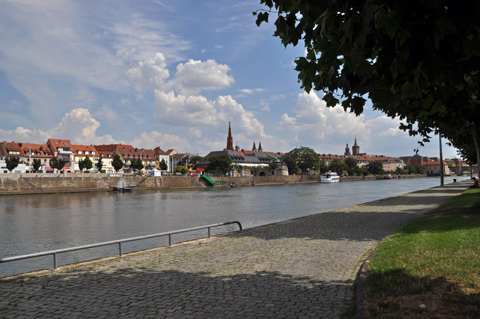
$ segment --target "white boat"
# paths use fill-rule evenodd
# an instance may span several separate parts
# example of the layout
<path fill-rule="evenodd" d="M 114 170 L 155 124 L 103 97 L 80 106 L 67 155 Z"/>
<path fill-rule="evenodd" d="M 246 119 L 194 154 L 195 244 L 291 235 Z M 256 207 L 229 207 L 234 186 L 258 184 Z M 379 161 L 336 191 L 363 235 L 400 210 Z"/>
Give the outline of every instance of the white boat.
<path fill-rule="evenodd" d="M 330 183 L 339 182 L 340 180 L 340 176 L 335 172 L 326 172 L 328 173 L 324 173 L 321 177 L 321 182 L 324 183 Z"/>

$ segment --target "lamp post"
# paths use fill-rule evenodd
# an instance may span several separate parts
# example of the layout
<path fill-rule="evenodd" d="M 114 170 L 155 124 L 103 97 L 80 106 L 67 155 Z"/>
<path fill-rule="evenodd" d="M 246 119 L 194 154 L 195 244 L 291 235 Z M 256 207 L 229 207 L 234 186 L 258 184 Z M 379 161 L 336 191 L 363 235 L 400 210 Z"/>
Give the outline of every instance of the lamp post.
<path fill-rule="evenodd" d="M 442 147 L 442 143 L 441 134 L 439 131 L 439 138 L 440 144 L 439 142 L 440 156 L 440 167 L 441 185 L 439 186 L 444 186 L 444 171 L 443 160 Z"/>
<path fill-rule="evenodd" d="M 32 170 L 31 155 L 31 145 L 29 145 L 29 171 L 31 174 Z"/>

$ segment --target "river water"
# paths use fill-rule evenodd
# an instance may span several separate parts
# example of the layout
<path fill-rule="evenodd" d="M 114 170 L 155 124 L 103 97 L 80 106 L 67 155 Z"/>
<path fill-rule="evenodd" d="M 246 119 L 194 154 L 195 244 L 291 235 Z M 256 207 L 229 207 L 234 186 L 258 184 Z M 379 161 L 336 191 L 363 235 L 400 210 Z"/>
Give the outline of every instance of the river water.
<path fill-rule="evenodd" d="M 227 188 L 188 189 L 144 191 L 136 190 L 132 193 L 125 194 L 112 192 L 5 196 L 0 196 L 0 258 L 138 236 L 158 233 L 235 220 L 242 222 L 243 228 L 247 228 L 327 211 L 411 192 L 440 185 L 439 178 L 416 178 L 391 180 L 348 182 L 329 184 L 305 184 Z M 52 256 L 0 264 L 0 277 L 52 267 Z M 117 245 L 81 251 L 59 254 L 59 265 L 119 254 Z M 124 253 L 168 244 L 168 237 L 122 244 Z M 207 236 L 206 229 L 185 234 L 173 235 L 171 241 L 176 242 Z M 236 230 L 238 226 L 231 225 L 212 230 L 212 234 Z M 445 183 L 453 182 L 451 177 L 445 177 Z"/>

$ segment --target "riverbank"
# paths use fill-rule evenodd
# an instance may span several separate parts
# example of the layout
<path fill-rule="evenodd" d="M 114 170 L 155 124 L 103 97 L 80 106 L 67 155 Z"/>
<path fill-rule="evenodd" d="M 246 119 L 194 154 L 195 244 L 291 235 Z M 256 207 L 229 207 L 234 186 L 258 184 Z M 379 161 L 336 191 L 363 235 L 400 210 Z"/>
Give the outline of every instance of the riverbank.
<path fill-rule="evenodd" d="M 239 317 L 287 318 L 294 317 L 339 318 L 352 307 L 356 274 L 364 258 L 376 244 L 402 226 L 436 207 L 445 200 L 462 192 L 470 184 L 461 182 L 356 206 L 253 228 L 208 240 L 202 240 L 170 248 L 166 247 L 87 265 L 77 264 L 69 266 L 47 276 L 35 277 L 0 282 L 0 295 L 5 296 L 0 302 L 0 317 L 13 318 L 17 316 L 32 317 L 86 317 L 91 316 L 110 317 L 182 317 L 186 318 Z"/>
<path fill-rule="evenodd" d="M 0 176 L 0 195 L 52 194 L 61 193 L 98 192 L 112 191 L 112 187 L 116 186 L 120 179 L 124 179 L 127 185 L 134 186 L 141 190 L 187 188 L 205 188 L 210 186 L 202 177 L 180 176 L 146 177 L 129 175 L 112 177 L 107 174 L 8 174 L 5 176 Z M 226 183 L 236 183 L 238 187 L 251 186 L 278 185 L 308 183 L 319 183 L 321 179 L 321 175 L 289 175 L 287 176 L 262 176 L 240 177 L 214 177 L 214 179 L 223 181 Z M 340 181 L 355 181 L 376 180 L 376 176 L 371 176 L 359 177 L 342 177 Z M 407 175 L 401 178 L 412 178 L 425 177 L 421 175 Z"/>
<path fill-rule="evenodd" d="M 418 318 L 419 315 L 431 318 L 480 318 L 480 250 L 478 244 L 480 240 L 480 189 L 472 189 L 447 201 L 420 219 L 407 225 L 381 243 L 370 262 L 367 277 L 365 309 L 369 318 Z"/>

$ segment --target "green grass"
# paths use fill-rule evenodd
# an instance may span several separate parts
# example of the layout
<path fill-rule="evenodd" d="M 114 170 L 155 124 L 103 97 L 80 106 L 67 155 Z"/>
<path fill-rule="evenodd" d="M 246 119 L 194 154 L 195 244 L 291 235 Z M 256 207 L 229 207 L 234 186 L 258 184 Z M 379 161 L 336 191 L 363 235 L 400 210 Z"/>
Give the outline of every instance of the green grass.
<path fill-rule="evenodd" d="M 426 314 L 441 318 L 445 315 L 459 318 L 480 317 L 480 190 L 468 190 L 461 195 L 452 198 L 439 207 L 422 218 L 407 225 L 381 243 L 369 266 L 367 281 L 367 314 L 372 318 L 416 318 Z"/>

